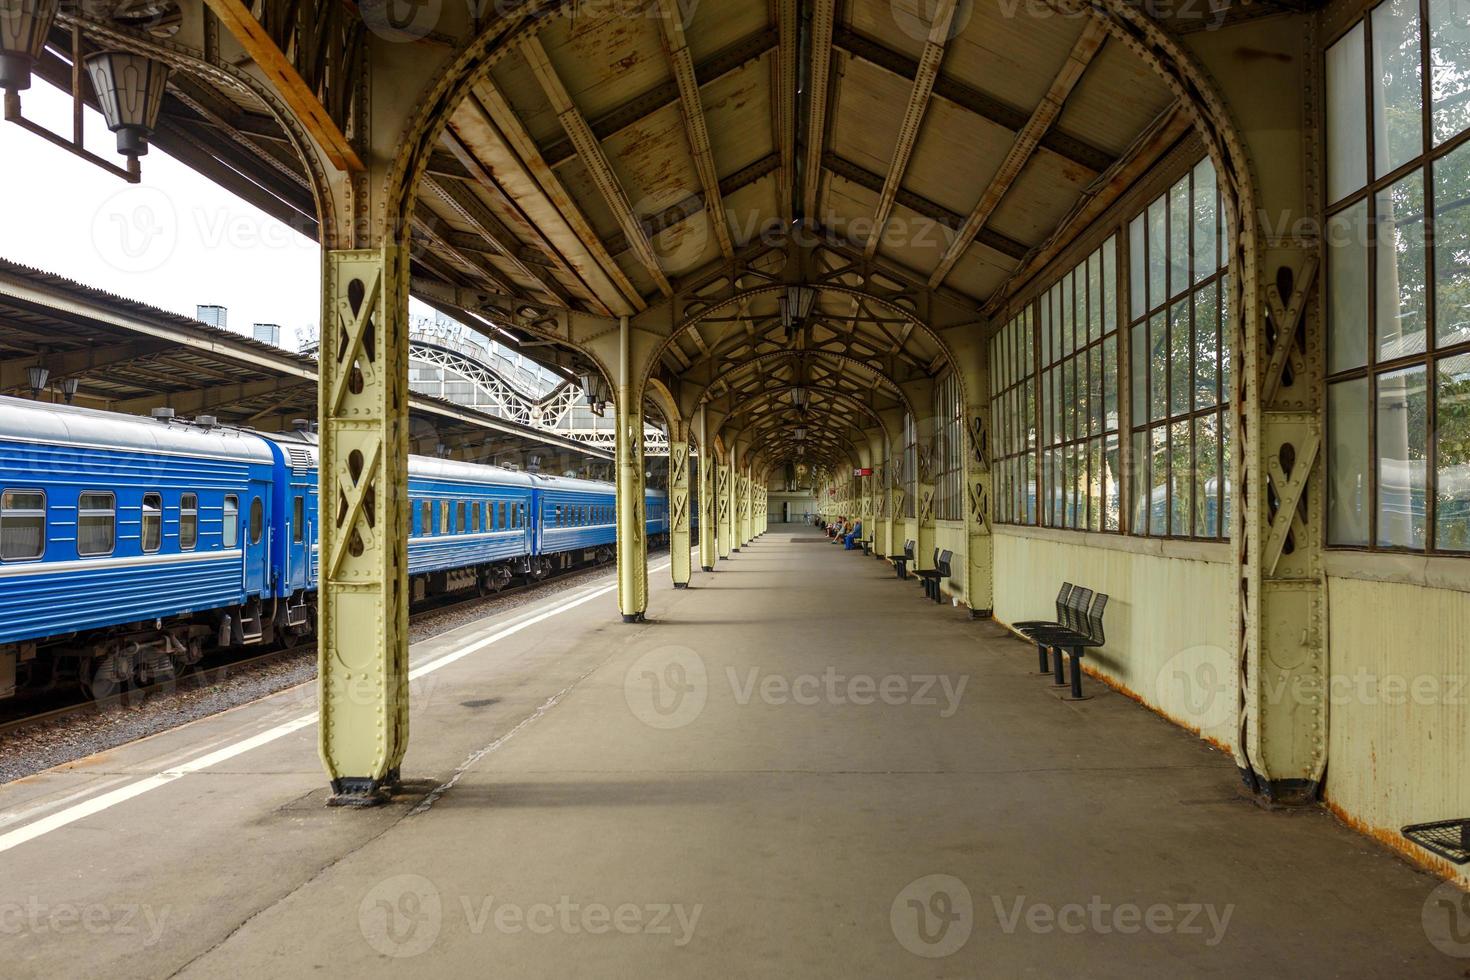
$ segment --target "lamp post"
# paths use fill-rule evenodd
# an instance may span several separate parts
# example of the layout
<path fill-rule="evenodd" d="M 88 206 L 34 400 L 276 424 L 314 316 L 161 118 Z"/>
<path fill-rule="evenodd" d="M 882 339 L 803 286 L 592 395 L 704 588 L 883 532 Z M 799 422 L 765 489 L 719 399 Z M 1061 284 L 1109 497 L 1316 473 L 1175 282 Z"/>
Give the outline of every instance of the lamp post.
<path fill-rule="evenodd" d="M 0 87 L 13 92 L 30 88 L 32 68 L 41 55 L 48 34 L 59 4 L 59 0 L 0 0 Z"/>

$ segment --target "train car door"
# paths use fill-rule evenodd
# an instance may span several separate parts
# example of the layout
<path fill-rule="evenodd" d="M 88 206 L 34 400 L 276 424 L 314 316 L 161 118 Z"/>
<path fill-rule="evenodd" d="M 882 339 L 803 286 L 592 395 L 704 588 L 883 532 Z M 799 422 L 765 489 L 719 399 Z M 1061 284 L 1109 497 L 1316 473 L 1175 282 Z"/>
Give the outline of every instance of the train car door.
<path fill-rule="evenodd" d="M 247 595 L 263 595 L 270 583 L 270 536 L 268 532 L 268 495 L 267 486 L 258 482 L 252 482 L 241 502 L 239 535 L 244 552 L 244 584 Z"/>

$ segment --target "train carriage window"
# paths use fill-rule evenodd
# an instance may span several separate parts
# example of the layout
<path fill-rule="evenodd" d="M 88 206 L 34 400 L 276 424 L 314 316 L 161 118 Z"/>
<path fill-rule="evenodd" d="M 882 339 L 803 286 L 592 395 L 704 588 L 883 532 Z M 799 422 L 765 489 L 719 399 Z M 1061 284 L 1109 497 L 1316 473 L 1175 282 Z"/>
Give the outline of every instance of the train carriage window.
<path fill-rule="evenodd" d="M 224 497 L 223 510 L 223 526 L 222 531 L 224 548 L 233 548 L 237 546 L 238 540 L 238 513 L 239 509 L 238 498 L 233 495 Z"/>
<path fill-rule="evenodd" d="M 179 537 L 180 549 L 186 551 L 194 550 L 197 544 L 198 534 L 198 499 L 195 493 L 183 493 L 180 500 Z"/>
<path fill-rule="evenodd" d="M 439 512 L 439 526 L 438 530 L 440 534 L 447 534 L 452 532 L 450 520 L 450 506 L 448 501 L 440 501 Z"/>
<path fill-rule="evenodd" d="M 85 492 L 79 495 L 78 514 L 77 551 L 81 557 L 107 555 L 113 553 L 115 542 L 115 497 L 112 493 L 94 492 Z"/>
<path fill-rule="evenodd" d="M 554 526 L 561 527 L 563 522 L 563 509 L 562 505 L 556 505 L 555 510 L 555 517 Z"/>
<path fill-rule="evenodd" d="M 251 502 L 249 520 L 249 541 L 252 546 L 260 544 L 264 529 L 263 520 L 263 501 L 261 497 L 254 497 Z"/>
<path fill-rule="evenodd" d="M 423 500 L 420 507 L 421 515 L 421 534 L 427 536 L 433 534 L 433 526 L 432 503 L 427 500 Z"/>
<path fill-rule="evenodd" d="M 36 559 L 43 556 L 45 544 L 46 499 L 42 491 L 5 491 L 0 497 L 0 560 L 11 561 Z"/>
<path fill-rule="evenodd" d="M 161 549 L 162 537 L 162 502 L 161 495 L 156 493 L 146 493 L 142 499 L 141 546 L 144 553 L 156 553 Z"/>
<path fill-rule="evenodd" d="M 467 521 L 466 506 L 465 502 L 461 501 L 457 503 L 456 512 L 456 529 L 457 533 L 464 533 L 467 529 Z"/>
<path fill-rule="evenodd" d="M 469 505 L 470 531 L 477 533 L 480 531 L 480 524 L 482 508 L 478 502 L 473 502 Z"/>
<path fill-rule="evenodd" d="M 500 530 L 506 530 L 509 526 L 507 519 L 507 503 L 501 500 L 498 504 L 498 522 L 495 527 Z"/>
<path fill-rule="evenodd" d="M 292 520 L 293 530 L 292 535 L 294 543 L 299 544 L 304 543 L 305 537 L 305 505 L 303 496 L 295 496 L 293 502 L 293 515 Z"/>

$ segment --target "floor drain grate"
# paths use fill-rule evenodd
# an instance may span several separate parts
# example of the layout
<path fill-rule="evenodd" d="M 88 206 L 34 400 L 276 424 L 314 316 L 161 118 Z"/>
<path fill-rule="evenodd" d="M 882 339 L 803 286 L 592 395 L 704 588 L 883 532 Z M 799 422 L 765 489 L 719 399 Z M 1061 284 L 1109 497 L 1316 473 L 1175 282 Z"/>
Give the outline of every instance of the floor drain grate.
<path fill-rule="evenodd" d="M 1470 819 L 1455 819 L 1407 826 L 1402 829 L 1404 836 L 1420 846 L 1459 865 L 1470 863 Z"/>

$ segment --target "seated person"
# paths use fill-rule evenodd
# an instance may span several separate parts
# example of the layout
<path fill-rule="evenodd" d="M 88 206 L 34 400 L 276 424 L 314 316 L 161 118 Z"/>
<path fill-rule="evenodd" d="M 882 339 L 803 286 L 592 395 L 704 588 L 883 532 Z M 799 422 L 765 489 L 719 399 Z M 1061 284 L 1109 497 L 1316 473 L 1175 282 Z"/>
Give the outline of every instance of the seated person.
<path fill-rule="evenodd" d="M 861 538 L 862 532 L 862 523 L 859 519 L 849 530 L 844 539 L 844 546 L 845 550 L 853 550 L 855 546 L 854 542 Z"/>

